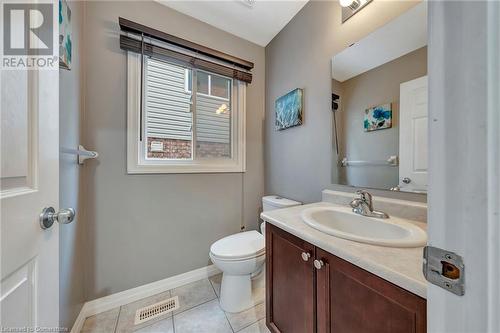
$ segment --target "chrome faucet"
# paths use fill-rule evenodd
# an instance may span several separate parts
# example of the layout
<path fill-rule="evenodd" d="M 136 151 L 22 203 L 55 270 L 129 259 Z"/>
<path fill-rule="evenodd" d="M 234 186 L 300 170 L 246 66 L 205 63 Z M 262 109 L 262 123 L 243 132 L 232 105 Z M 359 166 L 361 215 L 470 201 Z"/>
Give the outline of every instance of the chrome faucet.
<path fill-rule="evenodd" d="M 350 203 L 352 210 L 354 213 L 369 217 L 382 218 L 389 218 L 389 215 L 384 212 L 378 211 L 373 210 L 373 203 L 371 194 L 365 190 L 359 190 L 355 192 L 360 196 L 358 198 L 354 198 Z"/>

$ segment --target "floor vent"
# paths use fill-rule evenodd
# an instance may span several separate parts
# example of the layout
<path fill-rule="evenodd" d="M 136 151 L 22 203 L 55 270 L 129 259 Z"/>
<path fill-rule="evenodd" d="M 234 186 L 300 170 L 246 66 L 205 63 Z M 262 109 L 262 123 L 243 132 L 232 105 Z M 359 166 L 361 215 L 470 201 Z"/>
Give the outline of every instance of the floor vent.
<path fill-rule="evenodd" d="M 155 304 L 138 309 L 136 312 L 134 324 L 137 325 L 161 316 L 178 309 L 179 307 L 179 302 L 178 296 L 173 297 Z"/>

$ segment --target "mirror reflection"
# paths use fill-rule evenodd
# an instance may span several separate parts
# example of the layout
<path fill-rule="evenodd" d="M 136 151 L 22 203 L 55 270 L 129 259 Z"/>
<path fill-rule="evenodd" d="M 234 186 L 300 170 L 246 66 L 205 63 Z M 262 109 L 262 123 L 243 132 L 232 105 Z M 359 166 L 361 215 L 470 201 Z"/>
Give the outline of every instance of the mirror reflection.
<path fill-rule="evenodd" d="M 427 12 L 426 3 L 423 2 L 336 55 L 332 59 L 332 73 L 333 143 L 334 160 L 332 164 L 332 182 L 338 184 L 398 191 L 425 193 L 427 188 L 427 142 L 428 138 L 427 121 Z"/>

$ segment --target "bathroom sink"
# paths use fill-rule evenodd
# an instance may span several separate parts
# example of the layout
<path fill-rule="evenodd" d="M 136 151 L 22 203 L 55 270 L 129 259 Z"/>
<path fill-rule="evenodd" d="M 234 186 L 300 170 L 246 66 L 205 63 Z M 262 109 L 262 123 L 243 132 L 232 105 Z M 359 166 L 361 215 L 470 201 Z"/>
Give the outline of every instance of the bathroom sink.
<path fill-rule="evenodd" d="M 301 214 L 302 220 L 308 225 L 324 233 L 341 238 L 363 243 L 392 247 L 420 247 L 426 245 L 427 239 L 427 235 L 425 231 L 417 226 L 403 219 L 392 217 L 385 219 L 367 217 L 353 213 L 349 207 L 312 207 L 304 210 Z"/>

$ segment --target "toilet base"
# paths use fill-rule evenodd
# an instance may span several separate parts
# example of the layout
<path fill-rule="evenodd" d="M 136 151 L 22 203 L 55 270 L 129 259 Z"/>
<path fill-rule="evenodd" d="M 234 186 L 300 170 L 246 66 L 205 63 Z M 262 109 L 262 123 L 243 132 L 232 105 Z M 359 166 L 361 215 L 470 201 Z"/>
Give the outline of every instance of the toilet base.
<path fill-rule="evenodd" d="M 252 299 L 252 293 L 251 274 L 243 275 L 229 275 L 223 272 L 220 294 L 220 304 L 223 310 L 227 312 L 234 313 L 240 312 L 249 309 L 254 305 Z"/>

